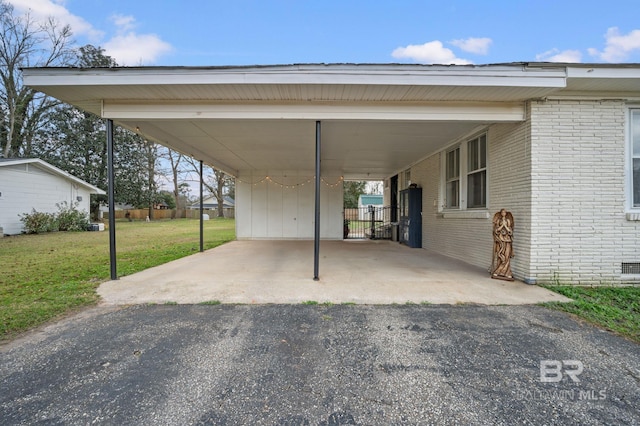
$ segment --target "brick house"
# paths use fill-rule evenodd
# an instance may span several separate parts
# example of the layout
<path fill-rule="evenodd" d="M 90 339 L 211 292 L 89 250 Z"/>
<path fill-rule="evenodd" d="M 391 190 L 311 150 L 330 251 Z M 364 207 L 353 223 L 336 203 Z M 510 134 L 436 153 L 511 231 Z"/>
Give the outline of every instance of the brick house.
<path fill-rule="evenodd" d="M 399 193 L 411 183 L 421 188 L 422 247 L 485 268 L 492 262 L 492 215 L 504 207 L 515 216 L 513 274 L 518 279 L 530 283 L 616 284 L 640 282 L 640 64 L 512 63 L 476 66 L 372 64 L 333 64 L 236 67 L 156 67 L 100 69 L 38 68 L 24 70 L 26 84 L 217 167 L 236 177 L 236 226 L 238 239 L 343 239 L 342 180 L 384 180 L 385 204 L 396 204 Z M 314 193 L 319 198 L 314 209 Z"/>
<path fill-rule="evenodd" d="M 632 283 L 639 282 L 640 248 L 639 180 L 640 168 L 638 164 L 640 115 L 626 100 L 603 100 L 547 99 L 526 100 L 526 117 L 522 122 L 489 125 L 470 135 L 457 139 L 438 151 L 406 167 L 412 181 L 423 188 L 423 246 L 479 266 L 490 265 L 492 214 L 503 207 L 511 211 L 515 217 L 514 258 L 512 262 L 514 276 L 529 283 L 554 282 L 584 284 Z M 469 180 L 470 143 L 477 143 L 478 138 L 486 139 L 486 180 L 485 192 L 479 206 L 468 206 L 464 204 L 468 191 L 464 186 Z M 454 203 L 447 199 L 447 156 L 458 155 L 460 169 L 456 176 L 461 187 Z M 632 155 L 632 140 L 635 136 L 636 154 Z"/>

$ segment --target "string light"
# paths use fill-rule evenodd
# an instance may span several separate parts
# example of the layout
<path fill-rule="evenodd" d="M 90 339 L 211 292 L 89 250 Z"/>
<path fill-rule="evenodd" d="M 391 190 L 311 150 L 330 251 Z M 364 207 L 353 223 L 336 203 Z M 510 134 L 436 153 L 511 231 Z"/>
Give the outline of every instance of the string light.
<path fill-rule="evenodd" d="M 344 180 L 344 176 L 340 176 L 337 182 L 333 183 L 333 184 L 328 182 L 323 178 L 321 176 L 321 182 L 322 182 L 326 185 L 333 188 L 338 186 L 342 184 Z"/>
<path fill-rule="evenodd" d="M 280 187 L 286 189 L 296 189 L 294 188 L 302 187 L 306 184 L 308 184 L 315 180 L 315 176 L 313 177 L 305 178 L 307 179 L 294 184 L 284 183 L 280 182 L 267 175 L 263 178 L 257 181 L 245 181 L 240 179 L 236 179 L 237 182 L 254 186 L 257 186 L 264 183 L 268 184 L 272 184 Z M 329 187 L 334 188 L 342 184 L 344 180 L 344 176 L 340 176 L 336 182 L 332 183 L 327 181 L 321 177 L 321 182 Z"/>

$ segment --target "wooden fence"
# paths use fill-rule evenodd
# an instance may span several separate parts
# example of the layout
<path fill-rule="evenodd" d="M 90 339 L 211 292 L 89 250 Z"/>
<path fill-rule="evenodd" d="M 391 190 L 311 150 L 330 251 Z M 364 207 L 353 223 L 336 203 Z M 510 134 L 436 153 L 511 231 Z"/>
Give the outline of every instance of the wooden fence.
<path fill-rule="evenodd" d="M 154 220 L 184 218 L 198 219 L 200 209 L 182 209 L 178 210 L 174 209 L 154 209 L 153 214 Z M 127 210 L 115 210 L 115 219 L 127 219 L 127 213 L 129 213 L 129 219 L 134 220 L 145 220 L 149 214 L 149 209 L 131 209 Z M 231 218 L 235 217 L 235 212 L 234 208 L 224 208 L 224 216 L 227 218 Z M 208 214 L 210 218 L 215 218 L 218 214 L 217 209 L 204 209 L 202 213 Z M 103 219 L 106 220 L 109 218 L 109 212 L 103 212 Z"/>
<path fill-rule="evenodd" d="M 351 221 L 353 221 L 358 220 L 359 216 L 359 209 L 357 208 L 345 208 L 344 211 L 344 219 Z"/>

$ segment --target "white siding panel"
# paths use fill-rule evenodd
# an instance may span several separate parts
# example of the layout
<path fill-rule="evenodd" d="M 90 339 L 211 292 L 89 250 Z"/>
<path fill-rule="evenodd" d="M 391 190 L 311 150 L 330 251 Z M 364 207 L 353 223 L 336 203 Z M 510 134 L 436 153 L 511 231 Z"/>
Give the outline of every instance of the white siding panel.
<path fill-rule="evenodd" d="M 289 191 L 282 186 L 275 184 L 269 183 L 267 187 L 267 228 L 268 226 L 267 234 L 269 238 L 284 238 L 283 225 L 284 210 L 283 205 L 284 192 Z M 270 176 L 272 177 L 274 182 L 278 182 L 282 185 L 283 173 L 278 173 L 270 172 Z M 287 194 L 288 196 L 293 194 Z"/>
<path fill-rule="evenodd" d="M 237 186 L 236 223 L 238 239 L 314 239 L 315 190 L 313 178 L 307 172 L 289 171 L 249 171 L 240 173 Z M 333 187 L 322 182 L 321 187 L 321 239 L 342 239 L 342 208 L 343 190 L 341 184 Z M 340 175 L 323 178 L 325 182 L 332 183 L 339 181 Z"/>
<path fill-rule="evenodd" d="M 248 239 L 252 234 L 252 192 L 253 188 L 251 184 L 242 180 L 245 176 L 239 176 L 239 179 L 236 179 L 236 200 L 235 217 L 236 235 L 237 239 Z M 246 181 L 250 182 L 251 175 L 246 177 Z"/>
<path fill-rule="evenodd" d="M 26 213 L 31 213 L 33 209 L 40 212 L 54 213 L 58 211 L 56 204 L 66 202 L 70 205 L 78 203 L 78 210 L 89 212 L 90 204 L 90 193 L 86 190 L 60 176 L 49 173 L 32 164 L 24 165 L 14 166 L 4 166 L 0 168 L 0 226 L 5 234 L 20 234 L 23 230 L 23 226 L 19 216 Z M 82 197 L 82 201 L 78 202 L 77 197 Z"/>
<path fill-rule="evenodd" d="M 282 237 L 286 239 L 293 239 L 298 238 L 298 221 L 299 211 L 298 198 L 299 188 L 285 188 L 286 196 L 283 196 L 282 203 Z M 298 183 L 297 171 L 286 171 L 282 174 L 288 176 L 287 185 L 294 185 Z"/>
<path fill-rule="evenodd" d="M 314 235 L 315 217 L 314 219 L 315 205 L 315 189 L 313 179 L 309 182 L 298 188 L 298 210 L 299 214 L 298 227 L 298 238 L 305 239 L 313 239 Z"/>
<path fill-rule="evenodd" d="M 329 184 L 321 183 L 321 238 L 326 239 L 343 239 L 343 187 L 341 184 L 334 187 L 330 186 L 334 184 L 340 180 L 340 176 L 325 176 L 323 181 Z"/>
<path fill-rule="evenodd" d="M 253 185 L 252 194 L 252 213 L 251 217 L 252 229 L 252 238 L 268 238 L 268 205 L 269 183 L 264 181 Z"/>

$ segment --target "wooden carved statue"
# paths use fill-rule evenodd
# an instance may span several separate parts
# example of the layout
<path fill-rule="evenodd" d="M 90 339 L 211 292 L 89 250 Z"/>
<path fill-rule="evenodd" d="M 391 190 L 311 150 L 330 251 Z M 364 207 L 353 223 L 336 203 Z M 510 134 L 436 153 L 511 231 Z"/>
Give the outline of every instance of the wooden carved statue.
<path fill-rule="evenodd" d="M 502 209 L 493 216 L 493 227 L 494 249 L 491 274 L 493 278 L 513 281 L 513 279 L 510 262 L 514 255 L 512 246 L 513 238 L 514 222 L 513 215 L 504 209 Z"/>

